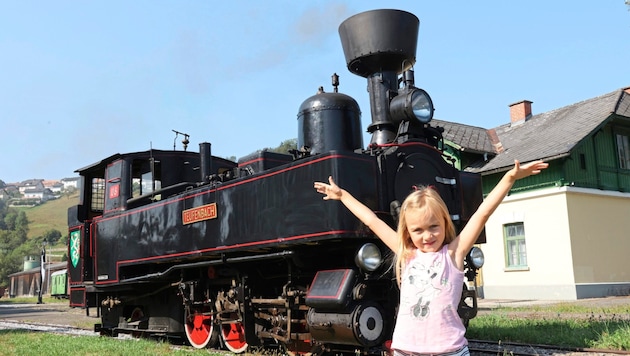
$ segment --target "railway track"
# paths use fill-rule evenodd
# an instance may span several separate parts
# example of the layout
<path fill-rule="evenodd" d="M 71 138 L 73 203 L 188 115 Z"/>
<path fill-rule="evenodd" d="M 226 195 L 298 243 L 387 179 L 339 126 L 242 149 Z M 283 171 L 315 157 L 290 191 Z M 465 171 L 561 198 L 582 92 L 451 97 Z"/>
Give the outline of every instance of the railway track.
<path fill-rule="evenodd" d="M 85 329 L 73 327 L 66 325 L 47 324 L 31 322 L 27 322 L 16 320 L 0 320 L 0 330 L 25 330 L 41 332 L 45 332 L 59 334 L 81 336 L 99 336 L 99 333 Z"/>
<path fill-rule="evenodd" d="M 601 350 L 595 349 L 575 348 L 571 348 L 543 345 L 530 344 L 508 343 L 479 340 L 469 340 L 469 348 L 472 356 L 478 356 L 488 355 L 501 356 L 532 356 L 555 355 L 571 356 L 586 355 L 608 356 L 621 355 L 630 355 L 630 351 Z M 70 335 L 92 337 L 99 336 L 99 333 L 84 329 L 63 325 L 27 322 L 16 320 L 0 320 L 0 330 L 27 330 L 37 332 L 44 332 L 65 335 Z M 179 349 L 187 347 L 179 345 L 173 345 Z M 130 338 L 129 336 L 120 334 L 122 338 Z"/>

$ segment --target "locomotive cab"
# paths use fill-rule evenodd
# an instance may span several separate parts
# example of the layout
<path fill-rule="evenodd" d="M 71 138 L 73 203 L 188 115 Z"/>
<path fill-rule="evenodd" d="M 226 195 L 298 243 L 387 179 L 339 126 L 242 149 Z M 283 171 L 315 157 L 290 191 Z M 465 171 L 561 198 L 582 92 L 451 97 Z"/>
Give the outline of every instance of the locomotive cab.
<path fill-rule="evenodd" d="M 94 258 L 94 241 L 90 237 L 91 223 L 96 219 L 120 214 L 130 209 L 157 202 L 168 197 L 203 184 L 200 175 L 201 163 L 205 160 L 212 170 L 201 174 L 218 176 L 236 168 L 236 163 L 220 158 L 193 152 L 152 150 L 148 151 L 114 155 L 93 164 L 77 170 L 81 179 L 80 204 L 69 209 L 68 218 L 70 241 L 68 254 L 71 258 L 69 264 L 70 306 L 87 307 L 97 306 L 95 298 L 89 297 L 86 291 L 94 290 L 93 286 L 95 273 Z M 201 143 L 201 150 L 209 143 Z M 123 236 L 125 232 L 121 231 L 119 235 Z"/>
<path fill-rule="evenodd" d="M 96 216 L 111 214 L 120 211 L 157 201 L 201 184 L 211 175 L 217 176 L 233 170 L 238 166 L 235 162 L 216 157 L 206 157 L 202 154 L 191 152 L 151 150 L 149 151 L 114 155 L 92 165 L 77 170 L 82 179 L 81 204 L 79 211 L 78 221 L 90 220 Z M 214 170 L 200 174 L 201 163 L 210 159 L 207 165 Z M 210 144 L 202 143 L 201 147 Z"/>

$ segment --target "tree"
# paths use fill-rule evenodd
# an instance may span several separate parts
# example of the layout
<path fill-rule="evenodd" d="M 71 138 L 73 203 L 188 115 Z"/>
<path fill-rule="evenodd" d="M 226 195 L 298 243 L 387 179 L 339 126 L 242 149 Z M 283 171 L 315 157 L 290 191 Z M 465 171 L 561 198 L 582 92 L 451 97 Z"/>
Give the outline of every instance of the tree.
<path fill-rule="evenodd" d="M 0 286 L 5 286 L 9 284 L 9 280 L 8 276 L 21 270 L 23 258 L 30 247 L 29 244 L 24 244 L 27 240 L 28 222 L 26 215 L 23 211 L 18 213 L 15 209 L 10 209 L 3 205 L 0 208 L 0 216 L 2 219 L 2 223 L 0 227 Z"/>
<path fill-rule="evenodd" d="M 7 230 L 7 226 L 5 222 L 5 216 L 7 208 L 5 202 L 2 200 L 0 200 L 0 230 Z"/>
<path fill-rule="evenodd" d="M 28 232 L 28 219 L 24 211 L 19 211 L 19 212 L 14 209 L 9 209 L 4 218 L 5 229 L 10 230 L 23 230 L 24 232 Z"/>
<path fill-rule="evenodd" d="M 63 197 L 64 195 L 67 199 L 71 199 L 69 198 L 76 193 L 77 190 L 78 189 L 72 186 L 71 186 L 66 189 L 63 190 L 62 195 Z"/>
<path fill-rule="evenodd" d="M 293 139 L 289 139 L 282 142 L 280 144 L 278 147 L 270 149 L 271 151 L 279 153 L 283 153 L 287 154 L 291 152 L 289 151 L 297 149 L 297 139 L 295 138 Z"/>
<path fill-rule="evenodd" d="M 3 219 L 5 230 L 14 230 L 17 217 L 17 211 L 10 209 L 7 213 L 3 214 Z"/>
<path fill-rule="evenodd" d="M 0 233 L 0 285 L 9 285 L 9 280 L 8 276 L 13 273 L 20 271 L 23 258 L 26 254 L 26 252 L 30 246 L 25 243 L 27 239 L 25 231 L 16 231 L 2 230 Z"/>
<path fill-rule="evenodd" d="M 64 246 L 68 246 L 69 238 L 68 234 L 64 234 L 66 235 L 63 235 L 60 239 L 61 244 Z"/>
<path fill-rule="evenodd" d="M 10 285 L 10 280 L 9 275 L 21 271 L 21 264 L 23 260 L 23 256 L 20 255 L 20 251 L 14 250 L 2 254 L 2 256 L 0 259 L 0 286 L 6 286 Z"/>
<path fill-rule="evenodd" d="M 50 229 L 45 232 L 43 238 L 44 236 L 44 240 L 50 245 L 54 245 L 57 244 L 60 240 L 62 236 L 61 232 L 55 229 Z"/>
<path fill-rule="evenodd" d="M 20 231 L 24 231 L 25 235 L 28 232 L 29 228 L 28 226 L 29 222 L 26 214 L 24 211 L 20 211 L 17 216 L 15 223 L 15 230 Z"/>

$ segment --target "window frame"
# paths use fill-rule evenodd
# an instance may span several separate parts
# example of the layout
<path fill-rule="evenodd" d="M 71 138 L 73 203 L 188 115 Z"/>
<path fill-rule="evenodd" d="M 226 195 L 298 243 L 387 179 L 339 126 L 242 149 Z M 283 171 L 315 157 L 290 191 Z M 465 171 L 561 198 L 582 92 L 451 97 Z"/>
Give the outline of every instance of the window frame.
<path fill-rule="evenodd" d="M 624 130 L 615 130 L 615 140 L 617 159 L 618 165 L 620 169 L 630 170 L 630 135 Z"/>
<path fill-rule="evenodd" d="M 136 198 L 142 196 L 148 195 L 160 190 L 162 188 L 161 169 L 161 162 L 152 158 L 146 159 L 142 158 L 142 159 L 137 158 L 132 160 L 131 188 L 131 198 Z"/>
<path fill-rule="evenodd" d="M 506 271 L 523 270 L 529 270 L 526 242 L 526 235 L 524 222 L 520 221 L 503 224 L 504 257 Z M 521 227 L 522 234 L 509 235 L 511 228 L 517 228 Z M 517 249 L 515 254 L 510 251 L 510 246 L 513 246 Z M 514 255 L 516 256 L 517 261 L 514 261 Z M 520 250 L 524 248 L 524 252 Z"/>
<path fill-rule="evenodd" d="M 91 195 L 90 208 L 92 211 L 102 213 L 105 207 L 105 198 L 106 182 L 104 178 L 98 177 L 93 177 L 90 183 Z"/>

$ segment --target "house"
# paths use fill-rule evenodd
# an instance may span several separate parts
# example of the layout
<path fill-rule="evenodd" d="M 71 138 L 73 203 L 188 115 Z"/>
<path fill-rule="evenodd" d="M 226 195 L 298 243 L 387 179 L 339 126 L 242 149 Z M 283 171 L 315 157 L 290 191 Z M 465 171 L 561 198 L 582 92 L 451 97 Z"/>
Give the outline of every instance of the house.
<path fill-rule="evenodd" d="M 55 198 L 54 194 L 50 189 L 46 188 L 41 189 L 39 188 L 35 188 L 33 189 L 25 190 L 23 194 L 23 200 L 30 200 L 40 202 L 44 202 Z"/>
<path fill-rule="evenodd" d="M 69 190 L 73 188 L 78 190 L 79 186 L 80 178 L 78 177 L 74 177 L 70 178 L 64 178 L 59 181 L 63 184 L 63 190 Z"/>
<path fill-rule="evenodd" d="M 630 248 L 630 88 L 625 88 L 541 114 L 532 114 L 532 101 L 521 101 L 510 106 L 511 122 L 489 130 L 470 126 L 435 120 L 437 125 L 444 127 L 444 135 L 449 154 L 467 171 L 477 172 L 482 175 L 483 190 L 486 195 L 517 159 L 522 162 L 542 159 L 549 163 L 549 168 L 538 175 L 519 180 L 486 224 L 486 242 L 482 247 L 487 259 L 481 273 L 484 298 L 506 299 L 570 300 L 617 295 L 630 295 L 630 260 L 626 255 Z"/>
<path fill-rule="evenodd" d="M 38 189 L 42 190 L 45 188 L 43 184 L 43 180 L 41 179 L 32 179 L 21 182 L 18 187 L 20 194 L 24 194 L 26 190 Z"/>
<path fill-rule="evenodd" d="M 3 188 L 0 189 L 0 200 L 8 200 L 14 197 L 19 195 L 18 187 L 14 186 L 8 185 Z"/>
<path fill-rule="evenodd" d="M 43 184 L 45 188 L 50 190 L 53 194 L 60 194 L 63 189 L 64 189 L 64 185 L 61 181 L 55 180 L 45 180 L 44 179 Z"/>
<path fill-rule="evenodd" d="M 24 262 L 24 270 L 19 272 L 15 273 L 9 275 L 10 283 L 7 291 L 10 298 L 21 297 L 29 297 L 38 296 L 40 288 L 41 286 L 43 295 L 50 295 L 51 289 L 51 275 L 55 272 L 67 268 L 67 262 L 55 262 L 57 263 L 46 262 L 44 268 L 45 274 L 45 278 L 42 279 L 41 274 L 42 270 L 39 261 L 28 260 Z"/>

